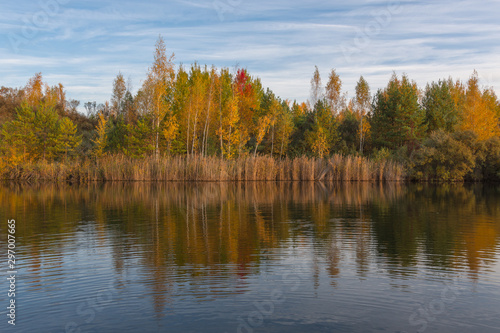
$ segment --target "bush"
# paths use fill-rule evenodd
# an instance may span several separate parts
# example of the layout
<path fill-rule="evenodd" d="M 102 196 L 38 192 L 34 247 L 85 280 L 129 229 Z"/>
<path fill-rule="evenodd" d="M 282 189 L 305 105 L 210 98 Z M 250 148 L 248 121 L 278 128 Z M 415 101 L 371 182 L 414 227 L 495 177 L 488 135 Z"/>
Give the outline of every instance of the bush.
<path fill-rule="evenodd" d="M 458 140 L 457 136 L 447 133 L 442 130 L 438 130 L 433 132 L 423 143 L 422 148 L 414 152 L 411 159 L 412 179 L 417 180 L 446 181 L 463 181 L 465 176 L 474 170 L 476 160 L 471 148 L 462 141 Z M 474 143 L 473 139 L 467 136 L 471 143 Z"/>
<path fill-rule="evenodd" d="M 480 153 L 481 160 L 477 164 L 477 168 L 481 177 L 481 180 L 496 181 L 500 181 L 500 138 L 496 137 L 492 137 L 484 142 L 480 149 L 482 150 Z"/>
<path fill-rule="evenodd" d="M 391 151 L 387 148 L 385 147 L 383 147 L 378 150 L 375 150 L 373 153 L 373 160 L 377 162 L 389 159 L 391 155 Z"/>

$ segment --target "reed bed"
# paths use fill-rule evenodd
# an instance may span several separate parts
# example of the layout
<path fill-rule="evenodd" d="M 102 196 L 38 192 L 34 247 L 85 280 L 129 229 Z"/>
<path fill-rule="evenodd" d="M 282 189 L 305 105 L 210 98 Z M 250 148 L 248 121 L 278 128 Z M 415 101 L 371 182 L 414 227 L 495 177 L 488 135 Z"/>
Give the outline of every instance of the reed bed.
<path fill-rule="evenodd" d="M 149 157 L 141 159 L 133 159 L 123 155 L 110 155 L 94 160 L 87 160 L 63 162 L 41 162 L 24 164 L 20 166 L 6 168 L 0 173 L 3 179 L 23 181 L 69 181 L 78 182 L 101 181 L 260 181 L 321 181 L 325 182 L 342 181 L 405 181 L 405 172 L 403 166 L 389 160 L 376 161 L 363 157 L 337 155 L 324 159 L 311 158 L 307 157 L 276 159 L 269 156 L 247 157 L 242 157 L 232 160 L 227 160 L 217 157 L 187 156 L 164 156 L 159 158 Z"/>

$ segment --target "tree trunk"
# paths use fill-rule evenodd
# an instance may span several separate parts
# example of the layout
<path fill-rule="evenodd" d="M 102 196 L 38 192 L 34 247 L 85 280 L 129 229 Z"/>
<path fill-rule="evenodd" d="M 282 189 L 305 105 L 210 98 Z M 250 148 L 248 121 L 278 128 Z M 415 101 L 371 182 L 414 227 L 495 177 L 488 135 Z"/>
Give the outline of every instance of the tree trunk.
<path fill-rule="evenodd" d="M 191 151 L 191 155 L 194 155 L 195 142 L 196 138 L 196 129 L 198 114 L 199 111 L 197 107 L 196 109 L 195 116 L 193 127 L 193 135 Z"/>
<path fill-rule="evenodd" d="M 159 135 L 160 117 L 160 102 L 158 98 L 157 103 L 157 115 L 155 121 L 156 121 L 155 128 L 155 157 L 157 161 L 159 157 Z"/>
<path fill-rule="evenodd" d="M 281 145 L 280 152 L 280 159 L 281 161 L 281 157 L 283 153 L 284 141 L 284 131 L 283 133 Z"/>
<path fill-rule="evenodd" d="M 273 123 L 272 138 L 272 146 L 271 153 L 271 157 L 273 157 L 274 145 L 274 135 L 275 127 Z"/>
<path fill-rule="evenodd" d="M 363 152 L 363 114 L 361 117 L 361 122 L 360 126 L 361 124 L 360 140 L 360 153 L 362 156 Z"/>
<path fill-rule="evenodd" d="M 213 82 L 213 77 L 212 80 L 210 87 L 208 99 L 207 114 L 206 118 L 204 131 L 203 135 L 202 150 L 202 155 L 205 156 L 206 154 L 206 142 L 208 142 L 208 138 L 209 116 L 210 112 L 211 98 Z"/>
<path fill-rule="evenodd" d="M 223 135 L 222 126 L 222 84 L 221 82 L 220 93 L 220 142 L 221 156 L 221 160 L 223 157 L 223 142 L 222 133 Z"/>
<path fill-rule="evenodd" d="M 188 113 L 187 126 L 186 143 L 186 153 L 189 158 L 189 138 L 190 124 L 191 106 L 191 99 L 190 101 Z"/>

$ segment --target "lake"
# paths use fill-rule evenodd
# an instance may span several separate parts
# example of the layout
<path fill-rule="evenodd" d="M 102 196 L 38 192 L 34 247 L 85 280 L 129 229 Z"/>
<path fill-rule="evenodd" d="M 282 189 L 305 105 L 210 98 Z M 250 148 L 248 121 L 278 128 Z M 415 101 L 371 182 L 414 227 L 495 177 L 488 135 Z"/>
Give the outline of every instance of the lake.
<path fill-rule="evenodd" d="M 0 252 L 2 256 L 0 298 L 1 332 L 500 332 L 500 186 L 452 184 L 441 185 L 354 183 L 329 184 L 317 183 L 256 183 L 104 183 L 85 185 L 22 185 L 4 182 L 0 187 Z M 16 296 L 15 327 L 7 323 L 9 281 L 7 273 L 8 225 L 9 219 L 15 219 Z"/>

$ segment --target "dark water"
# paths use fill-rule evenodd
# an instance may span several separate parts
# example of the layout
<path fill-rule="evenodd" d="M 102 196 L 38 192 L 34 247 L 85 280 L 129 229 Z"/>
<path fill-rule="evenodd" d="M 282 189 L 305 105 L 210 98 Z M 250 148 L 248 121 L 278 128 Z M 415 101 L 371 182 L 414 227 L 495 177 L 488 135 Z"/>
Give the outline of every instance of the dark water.
<path fill-rule="evenodd" d="M 310 183 L 192 184 L 96 184 L 88 186 L 51 185 L 23 186 L 8 183 L 0 187 L 0 249 L 1 257 L 0 286 L 1 332 L 402 332 L 500 332 L 500 186 L 481 186 L 447 185 L 443 186 L 354 184 L 327 185 Z M 7 324 L 7 219 L 16 219 L 16 327 Z"/>

